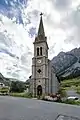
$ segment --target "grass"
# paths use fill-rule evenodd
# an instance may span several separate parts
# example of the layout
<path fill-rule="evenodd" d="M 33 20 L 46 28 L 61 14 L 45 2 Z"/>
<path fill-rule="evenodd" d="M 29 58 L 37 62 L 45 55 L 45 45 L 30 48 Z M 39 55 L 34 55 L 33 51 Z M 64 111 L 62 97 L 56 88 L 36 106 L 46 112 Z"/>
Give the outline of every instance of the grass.
<path fill-rule="evenodd" d="M 72 79 L 62 81 L 61 84 L 61 88 L 64 88 L 66 90 L 72 89 L 76 90 L 77 93 L 80 94 L 80 77 Z"/>
<path fill-rule="evenodd" d="M 32 97 L 30 93 L 10 93 L 10 96 L 14 96 L 14 97 L 32 98 Z M 80 101 L 76 101 L 76 100 L 65 100 L 58 103 L 72 104 L 71 105 L 80 105 Z M 62 90 L 63 91 L 63 90 Z M 63 93 L 63 92 L 62 93 Z"/>
<path fill-rule="evenodd" d="M 67 96 L 66 91 L 70 89 L 71 90 L 72 89 L 76 90 L 77 93 L 80 94 L 80 77 L 72 79 L 62 81 L 61 84 L 61 86 L 59 92 L 61 95 L 61 97 L 66 97 Z M 28 98 L 32 98 L 32 95 L 29 93 L 10 93 L 11 96 L 18 97 Z M 80 105 L 80 101 L 72 100 L 65 100 L 60 103 L 62 103 L 74 105 Z"/>
<path fill-rule="evenodd" d="M 75 78 L 73 79 L 65 80 L 61 82 L 61 86 L 66 88 L 67 87 L 77 86 L 75 87 L 80 86 L 80 78 Z"/>
<path fill-rule="evenodd" d="M 19 97 L 28 98 L 32 98 L 32 95 L 29 93 L 10 93 L 10 96 Z"/>
<path fill-rule="evenodd" d="M 79 85 L 76 89 L 76 93 L 80 94 L 80 87 Z"/>
<path fill-rule="evenodd" d="M 73 100 L 67 100 L 60 102 L 62 103 L 74 105 L 80 105 L 80 99 L 79 101 Z"/>
<path fill-rule="evenodd" d="M 70 90 L 71 90 L 71 89 L 76 91 L 76 93 L 80 94 L 80 77 L 76 78 L 65 80 L 61 82 L 61 89 L 66 90 L 64 91 Z M 60 103 L 62 103 L 74 105 L 80 105 L 80 100 L 75 101 L 77 100 L 65 100 Z"/>

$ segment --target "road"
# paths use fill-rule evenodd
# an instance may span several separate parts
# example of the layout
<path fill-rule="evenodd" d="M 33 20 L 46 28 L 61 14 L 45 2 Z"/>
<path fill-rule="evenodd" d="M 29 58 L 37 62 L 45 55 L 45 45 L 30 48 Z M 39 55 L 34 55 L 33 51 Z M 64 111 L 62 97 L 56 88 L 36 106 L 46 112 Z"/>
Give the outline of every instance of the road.
<path fill-rule="evenodd" d="M 79 117 L 80 119 L 80 107 L 78 106 L 74 106 L 62 104 L 51 102 L 47 102 L 39 100 L 27 99 L 12 97 L 4 96 L 0 96 L 0 120 L 55 120 L 55 118 L 56 118 L 58 114 L 62 114 L 72 116 Z"/>
<path fill-rule="evenodd" d="M 68 90 L 66 91 L 68 96 L 74 96 L 79 98 L 80 100 L 80 95 L 76 93 L 76 92 L 73 88 L 72 90 Z"/>

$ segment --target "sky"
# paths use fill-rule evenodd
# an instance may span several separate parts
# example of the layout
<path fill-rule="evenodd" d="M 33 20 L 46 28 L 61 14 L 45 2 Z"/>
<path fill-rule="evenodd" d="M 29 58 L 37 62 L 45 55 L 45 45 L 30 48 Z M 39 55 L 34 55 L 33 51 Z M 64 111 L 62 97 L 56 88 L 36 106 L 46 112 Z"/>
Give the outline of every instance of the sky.
<path fill-rule="evenodd" d="M 62 51 L 66 52 L 71 50 L 71 49 L 80 47 L 80 0 L 0 0 L 0 72 L 6 77 L 14 78 L 17 79 L 22 80 L 24 81 L 28 79 L 31 74 L 31 69 L 33 53 L 33 43 L 37 34 L 38 29 L 40 20 L 40 13 L 43 12 L 43 20 L 45 32 L 46 37 L 47 35 L 47 40 L 49 48 L 49 58 L 50 60 L 60 52 Z"/>

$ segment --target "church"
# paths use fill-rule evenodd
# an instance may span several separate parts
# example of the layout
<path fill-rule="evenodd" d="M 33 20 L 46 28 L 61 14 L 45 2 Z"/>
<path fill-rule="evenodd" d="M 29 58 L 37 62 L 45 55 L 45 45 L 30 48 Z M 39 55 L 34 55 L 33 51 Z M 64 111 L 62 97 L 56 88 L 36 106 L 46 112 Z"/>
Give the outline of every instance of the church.
<path fill-rule="evenodd" d="M 34 57 L 32 59 L 32 74 L 30 82 L 30 92 L 32 93 L 33 97 L 36 97 L 40 95 L 40 96 L 44 95 L 53 94 L 57 93 L 59 89 L 59 82 L 56 76 L 54 68 L 52 66 L 51 62 L 48 58 L 48 51 L 49 49 L 47 41 L 47 36 L 46 38 L 43 24 L 42 13 L 40 15 L 40 22 L 38 31 L 37 35 L 33 44 L 34 44 Z"/>

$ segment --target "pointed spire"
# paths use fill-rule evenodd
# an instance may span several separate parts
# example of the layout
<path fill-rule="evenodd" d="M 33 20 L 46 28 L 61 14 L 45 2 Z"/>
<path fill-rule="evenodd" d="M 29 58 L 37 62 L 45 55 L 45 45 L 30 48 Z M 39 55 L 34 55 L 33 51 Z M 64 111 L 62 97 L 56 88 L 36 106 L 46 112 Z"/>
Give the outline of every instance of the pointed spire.
<path fill-rule="evenodd" d="M 41 35 L 45 36 L 44 28 L 43 23 L 42 17 L 43 13 L 40 14 L 41 18 L 40 16 L 40 22 L 38 32 L 38 36 Z"/>

